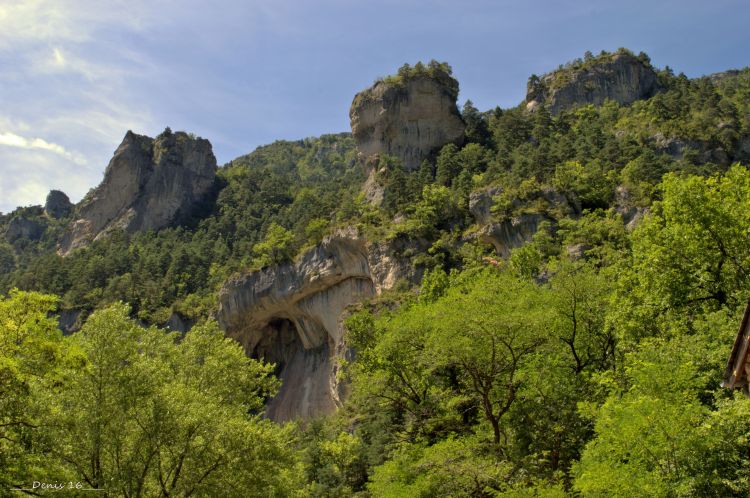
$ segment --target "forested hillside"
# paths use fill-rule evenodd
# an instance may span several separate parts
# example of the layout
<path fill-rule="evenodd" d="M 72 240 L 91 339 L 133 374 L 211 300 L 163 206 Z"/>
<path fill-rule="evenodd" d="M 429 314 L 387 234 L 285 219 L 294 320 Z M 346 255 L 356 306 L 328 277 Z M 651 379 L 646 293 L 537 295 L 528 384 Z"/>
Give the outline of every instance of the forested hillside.
<path fill-rule="evenodd" d="M 344 133 L 264 146 L 217 169 L 211 200 L 179 224 L 156 231 L 116 231 L 62 257 L 57 246 L 76 217 L 75 210 L 55 218 L 40 207 L 24 207 L 0 217 L 0 373 L 0 495 L 41 480 L 104 489 L 107 496 L 288 496 L 434 497 L 451 496 L 747 496 L 750 491 L 750 398 L 719 387 L 750 288 L 750 68 L 694 79 L 652 67 L 647 56 L 622 50 L 577 60 L 529 83 L 530 95 L 606 78 L 612 61 L 622 56 L 655 75 L 647 93 L 628 103 L 565 100 L 558 94 L 553 114 L 550 94 L 509 109 L 478 110 L 467 100 L 460 111 L 465 136 L 430 152 L 416 169 L 393 153 L 363 159 L 354 136 Z M 280 388 L 277 375 L 290 360 L 282 344 L 257 355 L 224 336 L 216 323 L 222 286 L 239 275 L 281 275 L 345 229 L 389 252 L 378 261 L 406 263 L 412 270 L 366 298 L 347 306 L 332 372 L 346 390 L 336 413 L 282 424 L 264 418 L 264 406 Z M 422 77 L 453 87 L 450 65 L 407 65 L 375 85 L 393 85 L 396 96 Z"/>

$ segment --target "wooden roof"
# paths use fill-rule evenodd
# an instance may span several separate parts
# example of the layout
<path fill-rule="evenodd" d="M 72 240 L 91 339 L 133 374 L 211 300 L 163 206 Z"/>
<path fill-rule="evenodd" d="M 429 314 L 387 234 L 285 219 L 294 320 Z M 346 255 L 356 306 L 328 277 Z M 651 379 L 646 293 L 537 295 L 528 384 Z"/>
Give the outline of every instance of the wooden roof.
<path fill-rule="evenodd" d="M 722 386 L 729 389 L 742 388 L 747 391 L 748 387 L 748 371 L 750 371 L 750 365 L 748 365 L 748 354 L 750 351 L 750 301 L 748 301 L 740 326 L 739 330 L 729 357 L 722 384 Z"/>

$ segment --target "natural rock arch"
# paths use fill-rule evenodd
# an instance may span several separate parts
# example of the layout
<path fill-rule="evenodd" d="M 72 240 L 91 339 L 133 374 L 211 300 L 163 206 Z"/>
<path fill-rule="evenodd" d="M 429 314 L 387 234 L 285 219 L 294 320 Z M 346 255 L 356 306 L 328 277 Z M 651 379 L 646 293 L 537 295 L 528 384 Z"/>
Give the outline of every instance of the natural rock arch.
<path fill-rule="evenodd" d="M 268 405 L 267 416 L 278 421 L 296 418 L 310 418 L 334 411 L 346 395 L 346 387 L 337 376 L 341 360 L 350 354 L 344 340 L 343 320 L 348 306 L 370 298 L 391 287 L 401 278 L 415 280 L 418 276 L 410 264 L 393 257 L 394 249 L 386 244 L 370 244 L 352 228 L 334 233 L 317 246 L 300 256 L 297 261 L 235 276 L 226 282 L 220 293 L 219 320 L 227 335 L 239 341 L 250 356 L 277 364 L 277 373 L 282 381 L 280 392 Z"/>

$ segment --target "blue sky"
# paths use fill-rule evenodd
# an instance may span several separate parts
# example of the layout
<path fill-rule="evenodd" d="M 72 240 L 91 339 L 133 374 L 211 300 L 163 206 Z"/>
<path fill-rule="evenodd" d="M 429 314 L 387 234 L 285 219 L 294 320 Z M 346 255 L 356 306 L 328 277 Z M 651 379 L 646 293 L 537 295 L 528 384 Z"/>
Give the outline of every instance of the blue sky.
<path fill-rule="evenodd" d="M 64 190 L 75 202 L 100 181 L 110 157 L 128 129 L 153 136 L 165 128 L 190 131 L 211 140 L 220 165 L 275 139 L 293 139 L 349 130 L 348 109 L 354 94 L 405 63 L 433 59 L 449 61 L 461 86 L 460 102 L 470 99 L 481 109 L 515 106 L 523 99 L 528 75 L 543 73 L 585 53 L 624 47 L 648 53 L 657 67 L 668 66 L 691 77 L 750 65 L 750 3 L 746 0 L 627 0 L 445 1 L 273 0 L 217 1 L 101 0 L 0 0 L 0 211 L 7 212 L 19 205 L 41 204 L 51 188 Z"/>

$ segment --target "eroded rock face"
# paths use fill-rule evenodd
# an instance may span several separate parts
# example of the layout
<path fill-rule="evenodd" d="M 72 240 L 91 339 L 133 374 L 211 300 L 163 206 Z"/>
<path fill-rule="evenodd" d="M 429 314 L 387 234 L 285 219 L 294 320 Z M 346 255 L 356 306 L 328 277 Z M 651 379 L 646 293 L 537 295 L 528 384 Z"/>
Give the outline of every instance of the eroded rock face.
<path fill-rule="evenodd" d="M 650 211 L 649 206 L 642 206 L 638 205 L 634 202 L 633 197 L 629 191 L 624 185 L 619 185 L 615 192 L 615 210 L 621 215 L 627 231 L 632 231 L 644 218 Z"/>
<path fill-rule="evenodd" d="M 477 222 L 477 223 L 484 224 L 490 223 L 492 219 L 492 214 L 491 209 L 494 204 L 494 197 L 500 195 L 504 190 L 500 187 L 491 187 L 489 188 L 477 191 L 471 193 L 469 199 L 469 210 Z"/>
<path fill-rule="evenodd" d="M 5 237 L 8 242 L 12 243 L 20 239 L 27 239 L 33 241 L 39 240 L 44 233 L 46 226 L 33 219 L 26 218 L 25 216 L 20 215 L 11 219 L 6 230 Z"/>
<path fill-rule="evenodd" d="M 711 147 L 709 143 L 702 141 L 690 140 L 677 137 L 666 137 L 662 133 L 658 133 L 650 137 L 658 151 L 668 155 L 676 160 L 687 159 L 692 153 L 699 162 L 707 162 L 725 166 L 730 164 L 730 157 L 725 150 L 720 147 Z M 742 143 L 740 139 L 738 143 L 737 158 L 741 157 L 742 151 Z"/>
<path fill-rule="evenodd" d="M 62 331 L 64 335 L 70 335 L 81 329 L 83 320 L 86 317 L 82 310 L 78 309 L 70 309 L 68 310 L 63 310 L 59 313 L 58 324 L 58 328 Z"/>
<path fill-rule="evenodd" d="M 637 100 L 652 97 L 658 90 L 657 75 L 651 66 L 633 55 L 626 53 L 615 53 L 605 60 L 588 65 L 580 69 L 569 68 L 556 71 L 543 76 L 538 81 L 530 82 L 526 97 L 527 108 L 532 110 L 543 104 L 553 116 L 564 110 L 588 104 L 600 105 L 609 99 L 624 105 L 630 104 Z"/>
<path fill-rule="evenodd" d="M 587 251 L 592 248 L 587 244 L 581 243 L 576 244 L 565 246 L 565 251 L 568 257 L 572 261 L 582 260 L 585 256 Z"/>
<path fill-rule="evenodd" d="M 189 331 L 195 323 L 194 321 L 188 318 L 177 312 L 172 312 L 168 320 L 163 326 L 168 329 L 176 332 L 185 333 Z"/>
<path fill-rule="evenodd" d="M 57 219 L 67 217 L 72 211 L 74 206 L 70 201 L 68 196 L 64 192 L 57 190 L 51 190 L 47 196 L 44 208 L 44 213 L 49 217 Z"/>
<path fill-rule="evenodd" d="M 78 205 L 78 219 L 72 223 L 60 246 L 60 254 L 65 255 L 76 248 L 84 246 L 114 230 L 121 229 L 130 233 L 143 230 L 156 230 L 178 222 L 191 214 L 197 205 L 206 199 L 212 190 L 215 178 L 216 162 L 209 140 L 192 137 L 183 132 L 172 133 L 169 129 L 154 139 L 128 131 L 105 171 L 104 180 Z"/>
<path fill-rule="evenodd" d="M 492 209 L 498 195 L 503 194 L 503 189 L 499 187 L 488 187 L 471 193 L 469 199 L 469 209 L 479 228 L 477 232 L 473 233 L 470 237 L 479 238 L 482 242 L 493 246 L 498 256 L 508 258 L 512 249 L 518 248 L 530 241 L 538 230 L 542 222 L 547 221 L 554 226 L 555 220 L 549 215 L 542 213 L 523 213 L 507 217 L 497 216 Z M 553 189 L 545 187 L 531 194 L 526 203 L 536 200 L 541 201 L 551 209 L 572 216 L 580 215 L 581 207 L 576 199 L 570 199 L 563 194 Z M 514 209 L 521 208 L 524 203 L 519 199 L 515 199 L 512 204 Z"/>
<path fill-rule="evenodd" d="M 459 143 L 463 142 L 465 125 L 456 106 L 457 83 L 450 75 L 441 73 L 436 77 L 424 75 L 415 76 L 398 84 L 381 81 L 356 95 L 350 110 L 351 129 L 359 151 L 366 158 L 380 154 L 386 154 L 400 158 L 408 170 L 415 170 L 430 153 L 449 143 Z"/>
<path fill-rule="evenodd" d="M 533 235 L 537 232 L 542 221 L 552 221 L 543 214 L 524 214 L 499 223 L 491 223 L 483 227 L 479 233 L 480 239 L 485 243 L 493 245 L 497 254 L 504 258 L 510 257 L 511 250 L 522 246 L 533 239 Z"/>
<path fill-rule="evenodd" d="M 339 231 L 325 238 L 322 243 L 305 253 L 294 263 L 288 263 L 233 277 L 225 283 L 220 293 L 219 321 L 229 336 L 238 340 L 250 356 L 275 363 L 282 385 L 280 392 L 268 405 L 267 416 L 279 421 L 297 418 L 308 418 L 332 412 L 341 404 L 347 388 L 336 378 L 340 360 L 350 354 L 344 342 L 342 322 L 348 306 L 371 297 L 392 286 L 402 278 L 416 280 L 418 276 L 409 264 L 393 255 L 393 249 L 386 244 L 370 244 L 353 229 Z"/>

